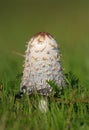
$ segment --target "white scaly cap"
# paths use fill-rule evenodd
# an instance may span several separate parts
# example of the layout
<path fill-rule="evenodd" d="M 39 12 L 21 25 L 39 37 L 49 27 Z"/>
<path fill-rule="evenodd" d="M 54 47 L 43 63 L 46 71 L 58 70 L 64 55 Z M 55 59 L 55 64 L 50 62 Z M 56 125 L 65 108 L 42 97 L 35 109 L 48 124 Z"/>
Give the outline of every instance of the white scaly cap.
<path fill-rule="evenodd" d="M 49 33 L 44 32 L 40 32 L 31 38 L 31 39 L 28 43 L 26 52 L 25 57 L 25 61 L 23 74 L 22 81 L 20 86 L 20 90 L 21 92 L 25 92 L 25 90 L 28 94 L 29 95 L 35 92 L 39 92 L 42 95 L 49 95 L 52 89 L 48 83 L 47 84 L 47 80 L 53 80 L 60 86 L 64 86 L 64 77 L 62 73 L 62 67 L 60 61 L 60 50 L 58 48 L 57 42 L 55 40 Z"/>

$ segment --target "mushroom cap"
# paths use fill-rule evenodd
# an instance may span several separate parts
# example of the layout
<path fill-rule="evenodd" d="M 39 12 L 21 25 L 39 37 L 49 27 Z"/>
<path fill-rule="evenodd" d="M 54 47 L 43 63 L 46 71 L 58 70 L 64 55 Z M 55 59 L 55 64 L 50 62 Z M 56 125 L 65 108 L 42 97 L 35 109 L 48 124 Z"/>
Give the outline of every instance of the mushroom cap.
<path fill-rule="evenodd" d="M 40 32 L 38 33 L 32 37 L 28 43 L 26 52 L 25 57 L 25 61 L 22 80 L 20 87 L 20 91 L 27 91 L 29 95 L 35 92 L 39 92 L 42 95 L 49 95 L 49 94 L 52 90 L 51 86 L 47 83 L 47 80 L 53 80 L 60 86 L 64 86 L 64 77 L 62 73 L 62 69 L 60 59 L 60 54 L 57 42 L 56 41 L 49 33 L 44 32 Z"/>

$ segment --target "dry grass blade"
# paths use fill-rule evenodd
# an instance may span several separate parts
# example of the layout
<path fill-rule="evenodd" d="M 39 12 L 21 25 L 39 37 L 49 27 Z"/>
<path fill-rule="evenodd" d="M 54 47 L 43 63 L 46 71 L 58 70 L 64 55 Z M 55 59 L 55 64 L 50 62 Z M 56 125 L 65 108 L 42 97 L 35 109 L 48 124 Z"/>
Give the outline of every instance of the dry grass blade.
<path fill-rule="evenodd" d="M 26 57 L 24 55 L 18 52 L 15 51 L 11 52 L 19 56 L 24 57 Z"/>
<path fill-rule="evenodd" d="M 80 99 L 81 98 L 72 100 L 73 105 L 75 103 L 89 103 L 89 98 L 82 98 Z M 59 98 L 55 98 L 55 101 L 61 103 L 68 104 L 72 101 L 68 100 L 67 100 Z"/>
<path fill-rule="evenodd" d="M 73 98 L 73 95 L 74 97 L 75 91 L 73 89 L 70 93 L 70 100 L 69 104 L 70 106 L 67 119 L 66 123 L 67 127 L 67 129 L 70 129 L 71 118 L 72 116 L 73 104 L 73 100 L 72 102 Z"/>

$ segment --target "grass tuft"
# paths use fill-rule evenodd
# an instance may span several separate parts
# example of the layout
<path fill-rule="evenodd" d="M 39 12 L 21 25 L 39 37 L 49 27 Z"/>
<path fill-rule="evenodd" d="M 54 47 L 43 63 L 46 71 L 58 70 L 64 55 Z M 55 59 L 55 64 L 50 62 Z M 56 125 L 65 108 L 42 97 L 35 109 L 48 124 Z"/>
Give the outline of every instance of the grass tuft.
<path fill-rule="evenodd" d="M 88 130 L 89 128 L 89 96 L 88 91 L 89 93 L 89 88 L 86 89 L 85 86 L 81 86 L 79 82 L 79 80 L 72 72 L 68 72 L 70 73 L 65 74 L 66 86 L 65 88 L 61 89 L 61 94 L 60 92 L 57 85 L 54 81 L 47 81 L 52 87 L 53 88 L 53 92 L 47 102 L 48 104 L 48 109 L 46 113 L 42 113 L 39 109 L 38 105 L 41 98 L 43 98 L 38 95 L 34 95 L 30 97 L 25 94 L 23 95 L 21 99 L 16 99 L 15 104 L 14 101 L 15 95 L 18 91 L 19 85 L 21 78 L 21 74 L 17 74 L 17 75 L 14 81 L 9 81 L 5 83 L 6 82 L 1 81 L 0 84 L 0 129 L 5 130 L 20 130 L 18 129 L 26 130 L 30 130 L 28 129 L 35 130 L 52 130 L 57 129 L 55 130 L 64 129 L 76 129 Z"/>

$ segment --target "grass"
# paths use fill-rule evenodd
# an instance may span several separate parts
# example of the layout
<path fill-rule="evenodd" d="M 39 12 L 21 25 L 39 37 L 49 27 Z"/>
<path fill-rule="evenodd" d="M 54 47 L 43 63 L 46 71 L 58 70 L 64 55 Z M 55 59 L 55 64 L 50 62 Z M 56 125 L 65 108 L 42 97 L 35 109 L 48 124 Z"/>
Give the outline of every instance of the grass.
<path fill-rule="evenodd" d="M 84 0 L 78 1 L 62 1 L 60 0 L 55 2 L 54 0 L 40 1 L 42 0 L 34 1 L 29 0 L 23 1 L 25 0 L 19 0 L 14 2 L 10 0 L 5 2 L 2 1 L 0 4 L 0 130 L 20 130 L 18 129 L 26 130 L 57 130 L 89 130 L 89 7 L 89 3 L 87 0 L 83 1 Z M 29 98 L 25 95 L 20 99 L 16 99 L 16 102 L 14 103 L 15 94 L 18 93 L 21 80 L 21 74 L 23 70 L 22 66 L 24 59 L 21 57 L 13 53 L 14 51 L 24 54 L 26 41 L 28 41 L 31 36 L 40 31 L 45 31 L 51 33 L 57 40 L 59 44 L 61 52 L 64 55 L 61 57 L 65 75 L 66 77 L 65 79 L 67 83 L 67 87 L 61 91 L 61 95 L 57 90 L 57 86 L 52 80 L 48 83 L 56 90 L 56 95 L 52 95 L 48 101 L 49 107 L 47 113 L 43 113 L 39 110 L 38 106 L 39 98 L 35 96 Z"/>
<path fill-rule="evenodd" d="M 52 130 L 57 129 L 55 130 L 64 129 L 68 129 L 66 130 L 73 129 L 81 129 L 88 130 L 89 128 L 89 96 L 88 91 L 89 93 L 89 89 L 88 87 L 86 88 L 83 86 L 79 85 L 79 82 L 75 75 L 70 72 L 66 74 L 66 78 L 67 86 L 66 88 L 62 90 L 61 95 L 59 92 L 58 94 L 57 86 L 53 81 L 49 81 L 49 83 L 53 88 L 53 89 L 57 90 L 57 94 L 54 96 L 53 94 L 50 98 L 50 100 L 48 100 L 48 104 L 49 108 L 47 112 L 46 113 L 41 112 L 38 107 L 38 104 L 40 97 L 38 99 L 38 96 L 33 96 L 29 98 L 27 95 L 25 95 L 20 99 L 16 99 L 15 103 L 14 101 L 15 95 L 18 91 L 20 80 L 21 75 L 17 75 L 15 81 L 10 81 L 6 83 L 6 84 L 2 82 L 0 85 L 0 129 L 5 130 L 11 130 L 9 129 L 18 130 L 20 129 L 25 130 L 30 130 L 28 129 L 35 130 Z M 56 86 L 55 88 L 53 87 Z"/>

